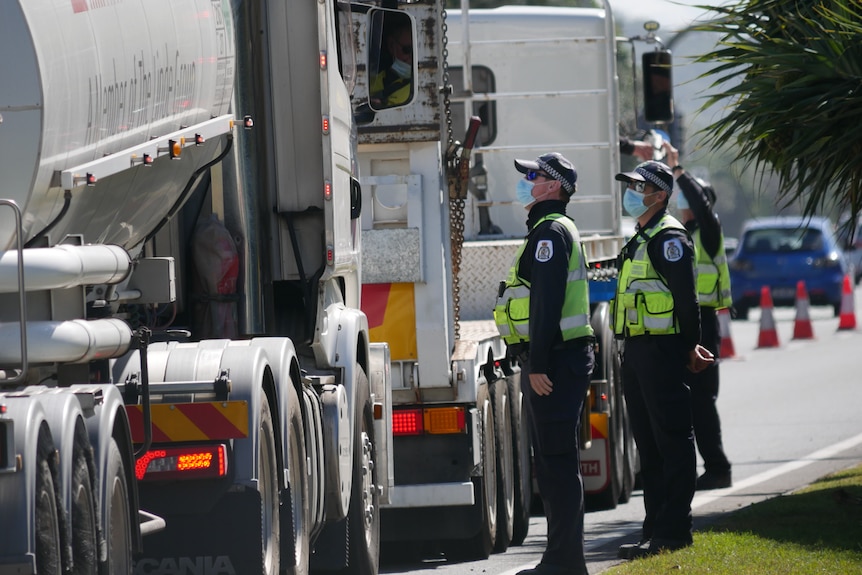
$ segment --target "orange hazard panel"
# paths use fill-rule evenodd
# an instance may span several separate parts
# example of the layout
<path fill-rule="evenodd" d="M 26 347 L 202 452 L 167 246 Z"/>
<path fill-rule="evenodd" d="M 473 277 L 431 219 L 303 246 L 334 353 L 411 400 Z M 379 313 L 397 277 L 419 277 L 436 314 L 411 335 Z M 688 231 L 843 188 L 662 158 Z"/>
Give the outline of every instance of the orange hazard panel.
<path fill-rule="evenodd" d="M 418 359 L 416 339 L 416 327 L 414 293 L 414 283 L 392 283 L 390 284 L 363 284 L 362 289 L 362 299 L 361 308 L 368 318 L 371 338 L 372 342 L 389 342 L 391 360 L 413 360 Z"/>
<path fill-rule="evenodd" d="M 244 401 L 228 401 L 222 402 L 179 403 L 169 404 L 152 404 L 151 409 L 153 443 L 181 442 L 234 439 L 248 437 L 248 403 Z M 125 406 L 130 422 L 133 442 L 140 443 L 144 442 L 143 421 L 143 408 L 139 405 Z"/>

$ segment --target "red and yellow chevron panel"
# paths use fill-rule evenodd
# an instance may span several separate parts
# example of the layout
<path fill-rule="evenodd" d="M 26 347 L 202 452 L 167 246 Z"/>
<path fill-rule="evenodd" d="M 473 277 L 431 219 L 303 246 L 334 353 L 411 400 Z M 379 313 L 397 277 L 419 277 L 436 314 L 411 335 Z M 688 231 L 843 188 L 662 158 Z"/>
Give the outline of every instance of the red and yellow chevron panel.
<path fill-rule="evenodd" d="M 368 318 L 371 341 L 377 342 L 388 342 L 390 347 L 390 356 L 392 360 L 414 360 L 418 358 L 416 338 L 416 323 L 414 289 L 414 283 L 388 283 L 384 284 L 362 284 L 361 308 Z"/>
<path fill-rule="evenodd" d="M 248 437 L 248 401 L 228 401 L 226 402 L 211 402 L 156 404 L 151 405 L 151 418 L 154 443 L 163 443 L 220 440 L 243 438 Z M 125 407 L 129 418 L 133 443 L 144 443 L 143 423 L 143 407 L 139 405 L 130 405 Z"/>

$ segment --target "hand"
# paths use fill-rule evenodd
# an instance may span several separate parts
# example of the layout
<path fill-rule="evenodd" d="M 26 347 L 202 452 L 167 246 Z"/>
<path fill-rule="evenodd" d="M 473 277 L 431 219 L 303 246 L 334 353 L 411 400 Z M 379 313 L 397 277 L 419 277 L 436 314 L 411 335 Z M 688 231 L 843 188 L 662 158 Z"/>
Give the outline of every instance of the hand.
<path fill-rule="evenodd" d="M 714 363 L 715 361 L 714 355 L 707 349 L 698 343 L 694 349 L 689 352 L 689 362 L 687 367 L 691 372 L 696 373 L 702 371 Z"/>
<path fill-rule="evenodd" d="M 633 141 L 632 143 L 634 147 L 632 154 L 643 161 L 654 160 L 654 149 L 652 144 L 644 141 Z"/>
<path fill-rule="evenodd" d="M 542 374 L 530 373 L 529 375 L 530 385 L 536 394 L 542 396 L 548 395 L 552 392 L 553 384 L 546 374 Z"/>
<path fill-rule="evenodd" d="M 662 146 L 665 152 L 666 156 L 666 164 L 672 168 L 679 165 L 679 153 L 677 149 L 669 142 L 665 141 Z"/>

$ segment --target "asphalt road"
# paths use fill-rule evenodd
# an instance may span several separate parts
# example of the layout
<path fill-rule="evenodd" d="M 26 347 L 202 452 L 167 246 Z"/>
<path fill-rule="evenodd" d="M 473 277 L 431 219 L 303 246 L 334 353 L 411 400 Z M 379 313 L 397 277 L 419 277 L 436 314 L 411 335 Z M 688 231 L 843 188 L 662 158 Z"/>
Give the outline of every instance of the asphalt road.
<path fill-rule="evenodd" d="M 815 339 L 793 340 L 795 308 L 779 308 L 772 311 L 779 347 L 757 349 L 761 310 L 752 310 L 748 321 L 731 321 L 730 330 L 736 357 L 722 361 L 719 405 L 726 451 L 733 464 L 734 487 L 710 492 L 698 492 L 693 502 L 696 530 L 717 517 L 752 503 L 797 489 L 826 474 L 862 463 L 862 417 L 858 417 L 862 400 L 862 321 L 856 331 L 837 331 L 839 321 L 828 307 L 811 307 L 810 316 Z M 486 575 L 512 575 L 539 562 L 545 542 L 545 520 L 539 516 L 531 518 L 530 532 L 524 544 L 483 561 L 452 563 L 437 555 L 398 563 L 383 561 L 380 573 L 455 575 L 475 573 Z M 586 514 L 586 540 L 590 572 L 595 575 L 618 563 L 615 552 L 619 544 L 638 540 L 643 511 L 641 492 L 634 492 L 631 501 L 612 510 Z M 855 290 L 855 302 L 862 302 L 862 289 Z"/>

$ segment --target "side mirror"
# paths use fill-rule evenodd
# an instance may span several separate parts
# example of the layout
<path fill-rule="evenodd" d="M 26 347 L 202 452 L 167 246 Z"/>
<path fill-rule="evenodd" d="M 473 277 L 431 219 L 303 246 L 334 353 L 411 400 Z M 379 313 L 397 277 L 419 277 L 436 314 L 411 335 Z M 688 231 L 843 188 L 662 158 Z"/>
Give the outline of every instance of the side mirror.
<path fill-rule="evenodd" d="M 670 51 L 658 51 L 646 52 L 642 55 L 642 67 L 644 78 L 643 86 L 644 92 L 644 112 L 646 121 L 668 123 L 674 121 L 672 70 L 672 57 Z"/>

